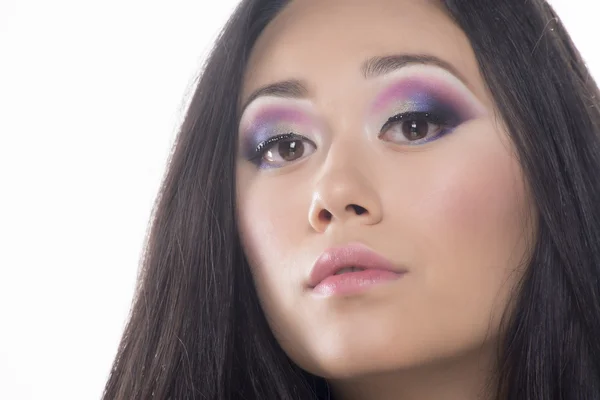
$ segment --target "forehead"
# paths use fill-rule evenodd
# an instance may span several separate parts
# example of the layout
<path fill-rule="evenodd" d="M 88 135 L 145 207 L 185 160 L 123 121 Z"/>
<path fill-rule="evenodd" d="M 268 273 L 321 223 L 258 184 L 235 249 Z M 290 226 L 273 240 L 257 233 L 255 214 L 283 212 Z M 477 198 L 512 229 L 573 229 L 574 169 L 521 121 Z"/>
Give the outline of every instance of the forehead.
<path fill-rule="evenodd" d="M 469 87 L 480 98 L 485 98 L 485 90 L 472 49 L 466 36 L 446 13 L 442 4 L 437 1 L 417 0 L 292 0 L 272 22 L 266 27 L 253 48 L 246 72 L 241 98 L 246 99 L 254 90 L 270 83 L 292 79 L 304 80 L 311 87 L 340 84 L 361 78 L 360 66 L 371 57 L 400 54 L 416 54 L 433 55 L 451 64 L 467 78 Z"/>

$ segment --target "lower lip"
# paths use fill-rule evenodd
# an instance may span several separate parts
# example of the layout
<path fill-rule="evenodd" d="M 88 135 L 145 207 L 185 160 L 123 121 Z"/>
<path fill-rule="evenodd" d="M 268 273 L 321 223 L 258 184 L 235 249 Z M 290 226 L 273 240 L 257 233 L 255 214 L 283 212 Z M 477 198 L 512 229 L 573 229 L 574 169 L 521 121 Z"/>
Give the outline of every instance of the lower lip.
<path fill-rule="evenodd" d="M 384 270 L 367 269 L 362 271 L 349 272 L 338 275 L 334 275 L 326 278 L 313 288 L 313 292 L 323 296 L 340 295 L 346 295 L 359 293 L 374 285 L 396 280 L 400 278 L 403 274 Z"/>

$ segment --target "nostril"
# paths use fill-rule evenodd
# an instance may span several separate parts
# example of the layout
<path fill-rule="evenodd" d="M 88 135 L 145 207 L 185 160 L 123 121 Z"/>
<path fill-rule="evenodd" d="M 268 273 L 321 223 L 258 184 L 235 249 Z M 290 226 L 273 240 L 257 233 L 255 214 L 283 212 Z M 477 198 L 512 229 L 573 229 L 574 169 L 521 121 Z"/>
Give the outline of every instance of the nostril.
<path fill-rule="evenodd" d="M 332 217 L 332 215 L 329 211 L 324 209 L 319 213 L 319 218 L 320 220 L 331 221 Z"/>
<path fill-rule="evenodd" d="M 363 207 L 362 207 L 358 205 L 352 204 L 346 207 L 348 208 L 346 209 L 350 208 L 354 210 L 354 211 L 357 215 L 361 215 L 367 212 L 367 210 Z"/>

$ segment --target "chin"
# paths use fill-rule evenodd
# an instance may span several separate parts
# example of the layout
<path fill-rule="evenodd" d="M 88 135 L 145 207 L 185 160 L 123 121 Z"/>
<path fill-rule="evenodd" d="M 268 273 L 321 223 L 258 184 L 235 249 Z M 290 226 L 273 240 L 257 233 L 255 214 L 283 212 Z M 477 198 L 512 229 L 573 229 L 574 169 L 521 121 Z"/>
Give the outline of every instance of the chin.
<path fill-rule="evenodd" d="M 423 339 L 425 335 L 417 337 L 411 337 L 379 333 L 378 335 L 365 333 L 348 335 L 343 335 L 337 334 L 323 335 L 309 347 L 297 347 L 287 354 L 302 368 L 313 374 L 327 379 L 336 380 L 383 375 L 387 373 L 413 370 L 451 364 L 467 360 L 477 356 L 482 351 L 481 342 L 465 340 L 452 340 L 448 338 L 438 338 L 432 342 Z"/>
<path fill-rule="evenodd" d="M 383 373 L 391 371 L 415 367 L 427 361 L 423 352 L 416 351 L 415 347 L 391 341 L 374 341 L 369 338 L 355 336 L 343 341 L 339 336 L 334 340 L 321 340 L 317 346 L 300 354 L 289 354 L 292 359 L 302 368 L 315 375 L 328 379 L 344 379 Z"/>

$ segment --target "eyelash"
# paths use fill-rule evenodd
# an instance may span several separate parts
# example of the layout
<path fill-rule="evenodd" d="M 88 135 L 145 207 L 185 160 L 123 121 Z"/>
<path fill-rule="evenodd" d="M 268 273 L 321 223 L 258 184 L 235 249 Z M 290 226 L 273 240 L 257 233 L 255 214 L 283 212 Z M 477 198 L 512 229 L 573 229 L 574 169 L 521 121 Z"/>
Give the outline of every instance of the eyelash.
<path fill-rule="evenodd" d="M 255 154 L 251 157 L 250 161 L 256 164 L 260 167 L 263 167 L 263 163 L 261 161 L 265 155 L 265 153 L 271 149 L 275 145 L 281 142 L 288 141 L 298 141 L 309 142 L 311 146 L 316 147 L 314 143 L 307 138 L 301 135 L 292 132 L 288 132 L 290 133 L 280 134 L 272 137 L 258 144 L 253 153 Z"/>
<path fill-rule="evenodd" d="M 308 140 L 308 139 L 300 135 L 290 132 L 291 133 L 282 134 L 274 136 L 258 144 L 255 150 L 256 157 L 260 156 L 264 156 L 264 153 L 272 147 L 271 145 L 273 145 L 281 141 L 286 140 Z"/>
<path fill-rule="evenodd" d="M 450 118 L 446 118 L 436 113 L 428 112 L 405 112 L 394 115 L 387 120 L 382 127 L 377 137 L 380 138 L 392 127 L 396 124 L 408 121 L 424 121 L 438 125 L 442 128 L 453 127 Z M 304 136 L 289 131 L 289 133 L 281 134 L 274 136 L 258 144 L 254 151 L 254 156 L 249 160 L 260 166 L 262 165 L 261 161 L 267 151 L 280 142 L 288 140 L 298 140 L 311 143 L 310 145 L 316 147 L 314 143 Z M 441 129 L 438 134 L 430 138 L 425 138 L 413 141 L 408 146 L 415 146 L 436 140 L 449 132 L 449 129 Z"/>
<path fill-rule="evenodd" d="M 397 114 L 389 118 L 382 127 L 377 137 L 380 138 L 392 127 L 396 124 L 412 121 L 424 121 L 440 126 L 440 132 L 434 136 L 411 141 L 407 146 L 418 146 L 438 139 L 448 133 L 456 125 L 454 118 L 442 116 L 443 115 L 433 112 L 425 112 L 414 111 L 410 112 L 406 112 Z"/>

